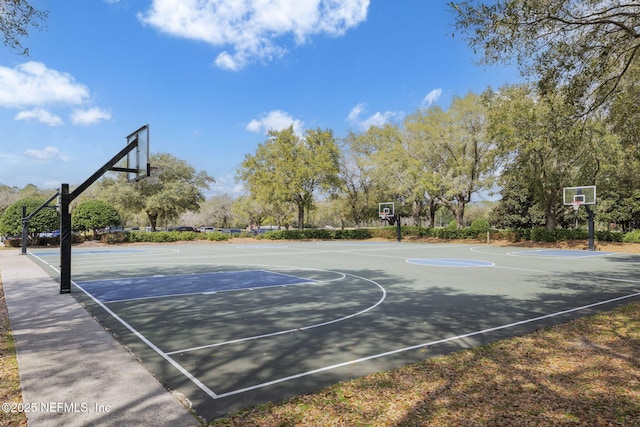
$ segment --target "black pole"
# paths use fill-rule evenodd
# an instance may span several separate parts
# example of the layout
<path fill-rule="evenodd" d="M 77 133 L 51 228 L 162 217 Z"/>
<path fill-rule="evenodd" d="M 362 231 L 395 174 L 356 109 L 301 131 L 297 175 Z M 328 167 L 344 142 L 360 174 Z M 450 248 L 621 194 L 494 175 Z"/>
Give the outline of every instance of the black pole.
<path fill-rule="evenodd" d="M 595 249 L 594 238 L 594 213 L 590 206 L 586 205 L 586 209 L 588 214 L 588 247 L 590 251 L 594 251 Z"/>
<path fill-rule="evenodd" d="M 71 247 L 72 243 L 71 224 L 70 203 L 69 184 L 61 184 L 60 195 L 60 294 L 71 293 Z"/>
<path fill-rule="evenodd" d="M 22 223 L 21 254 L 24 254 L 23 255 L 27 254 L 27 244 L 28 226 L 29 222 L 27 218 L 26 209 L 27 209 L 26 205 L 22 205 Z"/>
<path fill-rule="evenodd" d="M 397 241 L 400 242 L 401 240 L 401 219 L 400 214 L 396 214 L 396 223 Z"/>

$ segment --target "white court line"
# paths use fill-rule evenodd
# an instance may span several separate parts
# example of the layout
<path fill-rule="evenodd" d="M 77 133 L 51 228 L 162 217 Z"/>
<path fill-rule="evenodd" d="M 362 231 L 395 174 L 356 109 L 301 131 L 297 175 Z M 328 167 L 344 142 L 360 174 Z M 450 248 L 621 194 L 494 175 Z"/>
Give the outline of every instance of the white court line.
<path fill-rule="evenodd" d="M 379 287 L 382 292 L 381 298 L 373 305 L 367 308 L 353 314 L 332 320 L 307 326 L 280 331 L 267 334 L 259 335 L 223 342 L 205 345 L 167 352 L 168 355 L 193 351 L 248 341 L 254 340 L 302 331 L 313 329 L 341 322 L 358 316 L 374 309 L 380 305 L 386 298 L 387 293 L 384 287 L 372 280 L 362 277 L 350 274 L 335 271 L 325 270 L 334 273 L 338 273 L 343 275 L 343 277 L 350 276 L 370 282 Z"/>
<path fill-rule="evenodd" d="M 220 397 L 184 368 L 180 364 L 170 357 L 158 347 L 149 340 L 115 313 L 86 291 L 76 283 L 72 281 L 77 287 L 110 315 L 130 331 L 143 342 L 174 367 L 199 388 L 212 398 L 216 399 Z M 47 263 L 56 272 L 60 273 L 59 270 Z"/>
<path fill-rule="evenodd" d="M 141 334 L 105 306 L 88 294 L 100 306 L 172 365 L 214 400 L 251 391 L 292 380 L 343 367 L 413 350 L 466 338 L 487 333 L 510 328 L 534 322 L 615 302 L 633 298 L 640 297 L 640 291 L 632 294 L 594 303 L 524 320 L 442 339 L 419 344 L 385 352 L 349 361 L 331 365 L 258 384 L 224 393 L 216 394 L 175 361 L 167 354 L 154 345 Z M 638 281 L 619 279 L 606 279 L 636 283 Z M 47 265 L 59 272 L 51 265 L 38 258 Z M 83 289 L 76 284 L 82 290 L 86 293 Z"/>
<path fill-rule="evenodd" d="M 239 393 L 241 391 L 229 392 L 222 395 L 217 394 L 199 380 L 181 365 L 169 356 L 169 353 L 165 353 L 123 319 L 95 298 L 76 283 L 72 281 L 77 287 L 110 315 L 130 331 L 144 343 L 150 347 L 154 351 L 173 366 L 189 380 L 213 399 L 217 399 Z M 360 278 L 375 284 L 383 291 L 383 297 L 373 306 L 367 309 L 344 318 L 351 318 L 370 310 L 381 304 L 386 297 L 386 290 L 380 285 L 374 281 L 354 275 L 350 275 L 354 277 Z M 39 258 L 39 259 L 58 273 L 61 273 L 57 269 Z M 312 327 L 320 327 L 312 325 L 304 328 L 300 328 L 301 330 L 308 329 Z M 245 390 L 248 391 L 259 387 L 253 387 Z M 325 322 L 325 324 L 335 323 L 335 321 Z M 344 277 L 345 273 L 340 273 Z M 170 353 L 175 355 L 175 352 Z M 336 273 L 334 271 L 329 272 Z"/>
<path fill-rule="evenodd" d="M 276 384 L 339 368 L 356 364 L 383 357 L 448 342 L 496 331 L 542 320 L 610 303 L 622 300 L 636 297 L 640 297 L 640 292 L 599 302 L 558 312 L 533 318 L 468 333 L 452 337 L 402 348 L 370 356 L 324 367 L 285 377 L 248 387 L 224 393 L 217 394 L 217 398 L 222 398 L 262 388 Z"/>

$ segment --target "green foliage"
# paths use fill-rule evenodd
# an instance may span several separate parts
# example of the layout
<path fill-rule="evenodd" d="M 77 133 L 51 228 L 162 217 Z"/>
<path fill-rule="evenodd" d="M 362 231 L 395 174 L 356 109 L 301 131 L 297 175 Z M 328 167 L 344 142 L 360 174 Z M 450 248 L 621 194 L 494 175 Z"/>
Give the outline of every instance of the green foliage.
<path fill-rule="evenodd" d="M 22 232 L 22 206 L 26 206 L 27 216 L 44 204 L 47 199 L 36 197 L 28 197 L 17 201 L 8 207 L 4 212 L 0 218 L 0 234 L 19 236 Z M 42 232 L 49 232 L 59 228 L 59 215 L 56 209 L 50 208 L 44 208 L 29 221 L 28 233 L 35 237 Z"/>
<path fill-rule="evenodd" d="M 449 4 L 456 17 L 456 28 L 464 34 L 471 48 L 480 53 L 486 63 L 517 62 L 523 75 L 539 79 L 537 83 L 545 92 L 560 87 L 571 96 L 571 103 L 581 107 L 580 113 L 592 112 L 621 90 L 635 86 L 637 81 L 632 72 L 637 64 L 638 10 L 636 3 L 627 1 L 613 2 L 575 0 L 549 1 L 530 1 L 514 0 L 488 1 L 454 1 Z"/>
<path fill-rule="evenodd" d="M 622 242 L 625 236 L 625 234 L 620 232 L 602 231 L 596 231 L 595 234 L 595 239 L 600 241 L 615 242 Z"/>
<path fill-rule="evenodd" d="M 153 232 L 141 231 L 133 231 L 131 232 L 125 232 L 125 241 L 131 243 L 139 242 L 158 243 L 168 243 L 182 241 L 209 240 L 210 241 L 225 241 L 231 239 L 232 235 L 219 232 L 205 233 L 200 233 L 189 231 L 184 232 L 168 231 Z"/>
<path fill-rule="evenodd" d="M 204 235 L 206 239 L 206 240 L 213 241 L 224 241 L 228 240 L 232 238 L 231 234 L 218 232 L 216 231 L 217 232 L 205 233 Z"/>
<path fill-rule="evenodd" d="M 470 229 L 478 233 L 486 233 L 490 228 L 490 226 L 487 220 L 482 218 L 478 218 L 471 223 Z"/>
<path fill-rule="evenodd" d="M 306 229 L 302 230 L 276 230 L 265 233 L 260 236 L 260 238 L 275 240 L 300 240 L 321 239 L 325 240 L 334 239 L 349 239 L 358 240 L 371 238 L 372 236 L 369 230 L 365 229 Z"/>
<path fill-rule="evenodd" d="M 633 231 L 625 234 L 623 239 L 622 241 L 626 243 L 640 243 L 640 230 L 635 230 Z"/>
<path fill-rule="evenodd" d="M 303 137 L 298 136 L 291 125 L 289 128 L 279 131 L 270 131 L 268 140 L 258 146 L 255 155 L 246 155 L 237 172 L 237 176 L 245 185 L 252 197 L 269 207 L 278 208 L 287 205 L 294 205 L 297 209 L 298 226 L 302 229 L 304 222 L 304 211 L 313 205 L 314 193 L 319 190 L 329 191 L 338 184 L 338 177 L 340 152 L 331 131 L 308 130 Z"/>
<path fill-rule="evenodd" d="M 155 153 L 150 155 L 150 161 L 154 168 L 151 177 L 132 183 L 127 183 L 124 174 L 118 175 L 117 179 L 106 177 L 100 181 L 97 191 L 101 197 L 118 207 L 124 214 L 132 216 L 142 212 L 146 214 L 150 224 L 154 229 L 159 222 L 169 223 L 177 218 L 184 212 L 199 210 L 201 202 L 205 200 L 202 190 L 209 188 L 209 184 L 216 181 L 203 171 L 198 172 L 186 162 L 168 153 Z"/>
<path fill-rule="evenodd" d="M 109 227 L 121 226 L 121 220 L 118 211 L 112 205 L 105 201 L 97 199 L 91 199 L 82 202 L 75 208 L 72 214 L 72 226 L 74 230 L 83 230 L 81 231 L 93 230 L 95 235 L 100 230 Z"/>

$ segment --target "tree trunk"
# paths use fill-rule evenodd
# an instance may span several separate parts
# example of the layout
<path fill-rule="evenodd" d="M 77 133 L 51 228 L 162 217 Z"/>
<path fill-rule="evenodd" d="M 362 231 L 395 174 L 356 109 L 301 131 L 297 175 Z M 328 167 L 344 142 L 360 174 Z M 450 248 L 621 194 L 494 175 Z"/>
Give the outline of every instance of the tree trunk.
<path fill-rule="evenodd" d="M 151 226 L 151 230 L 155 232 L 156 230 L 157 219 L 158 215 L 154 213 L 154 214 L 147 212 L 147 214 L 150 226 Z"/>
<path fill-rule="evenodd" d="M 303 230 L 304 228 L 304 205 L 303 203 L 299 203 L 298 206 L 298 228 L 299 230 Z"/>

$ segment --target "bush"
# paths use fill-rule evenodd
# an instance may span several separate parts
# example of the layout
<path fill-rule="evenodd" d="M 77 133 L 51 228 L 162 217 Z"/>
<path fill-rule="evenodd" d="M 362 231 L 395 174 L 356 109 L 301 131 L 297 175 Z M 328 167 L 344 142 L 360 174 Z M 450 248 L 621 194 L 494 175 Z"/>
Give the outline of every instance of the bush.
<path fill-rule="evenodd" d="M 229 234 L 221 233 L 222 232 L 214 231 L 216 232 L 206 233 L 205 232 L 205 236 L 206 240 L 213 241 L 225 241 L 230 239 L 233 237 Z"/>
<path fill-rule="evenodd" d="M 470 229 L 474 231 L 478 234 L 482 233 L 486 233 L 490 228 L 488 221 L 482 218 L 478 218 L 471 223 Z"/>
<path fill-rule="evenodd" d="M 337 239 L 367 239 L 372 237 L 372 233 L 367 229 L 339 229 L 335 230 L 329 229 L 306 229 L 304 230 L 276 230 L 267 232 L 259 236 L 259 238 L 274 240 L 297 240 L 320 239 L 324 240 Z"/>
<path fill-rule="evenodd" d="M 595 234 L 595 238 L 600 241 L 615 242 L 622 242 L 624 237 L 625 237 L 625 234 L 620 232 L 602 231 L 596 231 Z"/>
<path fill-rule="evenodd" d="M 633 231 L 625 234 L 622 240 L 623 242 L 628 243 L 640 243 L 640 230 L 635 230 Z"/>

